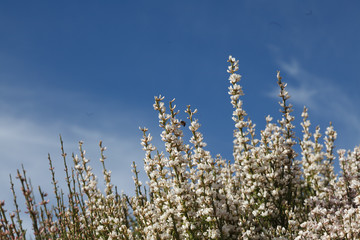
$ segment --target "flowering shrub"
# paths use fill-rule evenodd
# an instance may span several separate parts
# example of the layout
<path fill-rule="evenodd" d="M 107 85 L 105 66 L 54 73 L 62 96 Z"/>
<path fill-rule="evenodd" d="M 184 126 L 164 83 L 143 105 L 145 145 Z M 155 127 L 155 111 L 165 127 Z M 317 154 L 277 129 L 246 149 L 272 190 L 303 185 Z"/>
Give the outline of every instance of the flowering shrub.
<path fill-rule="evenodd" d="M 61 146 L 66 175 L 67 194 L 59 188 L 50 156 L 49 160 L 56 203 L 49 208 L 46 194 L 39 188 L 41 202 L 35 202 L 34 193 L 24 170 L 18 172 L 17 177 L 20 181 L 26 202 L 27 212 L 31 218 L 33 231 L 36 239 L 298 239 L 360 239 L 360 146 L 351 151 L 341 150 L 337 151 L 341 169 L 341 176 L 335 176 L 333 165 L 335 158 L 334 142 L 337 136 L 331 124 L 327 129 L 322 144 L 320 130 L 318 126 L 313 134 L 309 132 L 308 109 L 304 108 L 302 115 L 302 139 L 295 139 L 292 111 L 292 105 L 288 103 L 289 95 L 278 71 L 277 78 L 280 91 L 282 118 L 275 123 L 270 116 L 266 117 L 266 127 L 256 136 L 254 123 L 247 118 L 240 97 L 244 94 L 239 83 L 241 77 L 238 73 L 238 62 L 230 55 L 229 61 L 230 84 L 229 93 L 234 110 L 232 118 L 235 122 L 233 160 L 229 161 L 218 156 L 214 157 L 205 149 L 206 145 L 199 130 L 200 125 L 195 117 L 197 110 L 191 110 L 189 105 L 186 110 L 190 123 L 188 127 L 192 135 L 189 145 L 183 142 L 183 130 L 184 122 L 179 120 L 172 100 L 167 111 L 162 96 L 155 97 L 154 109 L 158 112 L 159 123 L 162 130 L 161 137 L 165 145 L 166 152 L 158 152 L 151 142 L 152 138 L 147 128 L 141 128 L 143 135 L 141 143 L 145 152 L 144 167 L 149 180 L 145 188 L 139 180 L 137 166 L 133 164 L 135 196 L 120 195 L 111 182 L 111 172 L 105 168 L 105 149 L 100 141 L 101 160 L 106 187 L 104 192 L 99 190 L 98 183 L 80 142 L 80 156 L 72 155 L 73 165 L 69 170 L 61 139 Z M 0 239 L 25 239 L 27 231 L 23 228 L 12 180 L 10 178 L 16 210 L 7 215 L 3 200 L 0 205 Z M 301 148 L 300 154 L 295 151 L 296 144 Z"/>

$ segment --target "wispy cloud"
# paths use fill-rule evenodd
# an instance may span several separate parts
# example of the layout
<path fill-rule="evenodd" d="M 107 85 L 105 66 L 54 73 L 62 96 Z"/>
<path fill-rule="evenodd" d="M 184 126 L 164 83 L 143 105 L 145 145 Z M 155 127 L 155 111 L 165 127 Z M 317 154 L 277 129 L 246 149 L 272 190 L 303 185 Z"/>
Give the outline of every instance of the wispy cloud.
<path fill-rule="evenodd" d="M 53 163 L 55 166 L 56 176 L 61 188 L 66 190 L 62 160 L 60 153 L 60 145 L 57 133 L 62 129 L 64 130 L 65 126 L 57 125 L 59 126 L 51 125 L 45 126 L 25 119 L 18 119 L 7 116 L 0 118 L 0 199 L 5 200 L 7 209 L 13 210 L 12 198 L 12 194 L 10 190 L 9 175 L 11 173 L 15 184 L 15 188 L 22 211 L 23 216 L 25 209 L 24 200 L 20 190 L 20 185 L 16 177 L 16 169 L 21 168 L 21 164 L 24 164 L 27 174 L 31 179 L 36 195 L 38 198 L 37 187 L 39 184 L 43 190 L 49 194 L 49 199 L 53 200 L 53 192 L 51 183 L 51 177 L 48 165 L 47 157 L 47 153 L 51 154 Z M 101 165 L 99 161 L 100 153 L 98 145 L 100 138 L 104 140 L 104 144 L 109 149 L 104 153 L 108 158 L 106 162 L 107 168 L 112 171 L 112 182 L 117 186 L 119 190 L 131 195 L 133 194 L 133 184 L 131 168 L 132 161 L 136 161 L 141 166 L 143 154 L 138 139 L 132 138 L 123 138 L 98 130 L 91 130 L 77 126 L 66 126 L 66 132 L 63 137 L 65 149 L 69 156 L 67 160 L 69 166 L 72 166 L 71 151 L 78 155 L 77 144 L 78 140 L 84 140 L 84 148 L 86 151 L 86 156 L 91 160 L 90 164 L 98 177 L 99 188 L 104 189 Z M 24 217 L 24 228 L 31 229 L 31 223 L 28 216 Z M 145 179 L 143 174 L 141 179 Z"/>
<path fill-rule="evenodd" d="M 301 106 L 307 106 L 310 111 L 310 115 L 315 115 L 320 118 L 335 121 L 342 126 L 335 126 L 341 129 L 342 128 L 348 139 L 346 144 L 358 144 L 360 141 L 360 112 L 356 104 L 359 99 L 353 99 L 347 95 L 344 89 L 343 89 L 332 80 L 321 77 L 304 69 L 298 61 L 294 59 L 290 61 L 278 61 L 280 68 L 287 76 L 292 83 L 288 85 L 287 89 L 290 94 L 292 102 Z M 278 92 L 277 88 L 273 93 Z M 356 141 L 351 143 L 350 141 Z M 351 145 L 352 148 L 355 145 Z"/>
<path fill-rule="evenodd" d="M 128 194 L 133 194 L 133 184 L 131 166 L 133 161 L 137 162 L 142 173 L 142 160 L 145 154 L 141 149 L 140 141 L 141 133 L 137 129 L 137 122 L 129 119 L 140 119 L 144 116 L 133 111 L 117 113 L 100 107 L 97 113 L 91 116 L 92 124 L 76 120 L 80 115 L 74 112 L 82 108 L 86 109 L 85 103 L 74 106 L 74 98 L 72 93 L 59 91 L 53 91 L 49 88 L 40 90 L 53 99 L 59 99 L 60 103 L 53 100 L 52 104 L 60 106 L 67 111 L 65 115 L 57 114 L 51 115 L 46 107 L 42 106 L 38 90 L 34 89 L 29 90 L 9 85 L 0 86 L 2 94 L 0 96 L 0 179 L 0 199 L 6 201 L 6 207 L 12 209 L 12 202 L 9 180 L 9 174 L 11 173 L 16 184 L 15 188 L 20 196 L 20 188 L 15 177 L 17 169 L 24 165 L 35 189 L 39 185 L 52 196 L 51 176 L 48 165 L 47 154 L 50 153 L 56 169 L 56 175 L 63 188 L 64 186 L 64 173 L 60 149 L 59 132 L 63 137 L 65 150 L 68 154 L 68 164 L 72 165 L 71 152 L 78 154 L 78 141 L 83 139 L 87 157 L 91 160 L 90 164 L 99 178 L 99 187 L 103 189 L 102 167 L 99 161 L 100 156 L 99 141 L 103 139 L 103 144 L 108 150 L 104 153 L 107 157 L 106 165 L 112 172 L 112 179 L 119 191 L 123 190 Z M 89 116 L 84 113 L 79 114 L 86 120 Z M 130 133 L 129 128 L 134 129 L 134 132 Z M 88 101 L 86 104 L 95 104 Z"/>

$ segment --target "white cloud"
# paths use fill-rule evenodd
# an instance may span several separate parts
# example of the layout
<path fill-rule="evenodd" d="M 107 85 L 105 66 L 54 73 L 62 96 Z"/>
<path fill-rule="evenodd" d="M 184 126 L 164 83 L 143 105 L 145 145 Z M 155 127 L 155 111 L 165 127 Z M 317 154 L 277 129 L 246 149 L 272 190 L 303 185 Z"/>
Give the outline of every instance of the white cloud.
<path fill-rule="evenodd" d="M 66 132 L 63 136 L 65 150 L 68 154 L 68 163 L 72 164 L 71 152 L 78 153 L 78 140 L 84 140 L 84 148 L 87 152 L 87 157 L 90 158 L 95 169 L 100 169 L 101 166 L 98 160 L 100 156 L 99 145 L 99 141 L 103 140 L 108 149 L 105 153 L 108 157 L 108 165 L 112 166 L 113 178 L 119 180 L 118 183 L 120 189 L 130 190 L 129 185 L 132 185 L 131 172 L 130 164 L 134 161 L 141 163 L 143 155 L 139 141 L 136 137 L 131 138 L 127 137 L 123 138 L 104 132 L 82 128 L 81 126 L 43 125 L 32 122 L 28 120 L 8 117 L 6 118 L 0 118 L 0 152 L 2 167 L 0 171 L 2 176 L 0 188 L 1 199 L 4 199 L 3 193 L 7 192 L 8 186 L 8 173 L 14 173 L 23 163 L 35 185 L 42 184 L 47 184 L 50 180 L 50 173 L 48 169 L 47 153 L 50 153 L 58 168 L 58 175 L 62 174 L 62 162 L 60 154 L 60 144 L 58 132 Z"/>
<path fill-rule="evenodd" d="M 301 106 L 307 106 L 310 111 L 310 116 L 313 114 L 329 122 L 329 120 L 336 121 L 339 125 L 335 128 L 342 128 L 348 139 L 347 144 L 355 144 L 350 146 L 352 147 L 359 143 L 360 139 L 360 111 L 355 103 L 357 99 L 355 101 L 347 95 L 344 89 L 343 89 L 332 80 L 323 78 L 304 69 L 297 60 L 293 59 L 291 62 L 279 61 L 280 68 L 287 76 L 290 79 L 284 81 L 289 83 L 287 89 L 291 97 L 291 102 Z M 278 92 L 277 88 L 274 92 Z M 351 143 L 350 141 L 355 141 Z"/>

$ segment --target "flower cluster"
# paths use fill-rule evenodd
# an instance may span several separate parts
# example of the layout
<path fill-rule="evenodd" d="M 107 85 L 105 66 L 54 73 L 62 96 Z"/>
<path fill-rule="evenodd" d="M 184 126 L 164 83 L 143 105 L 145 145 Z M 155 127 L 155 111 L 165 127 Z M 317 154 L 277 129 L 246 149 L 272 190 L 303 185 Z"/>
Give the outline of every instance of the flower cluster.
<path fill-rule="evenodd" d="M 188 116 L 188 126 L 191 136 L 189 143 L 185 143 L 183 134 L 184 122 L 177 117 L 178 113 L 173 99 L 166 108 L 163 96 L 155 97 L 154 109 L 158 112 L 159 125 L 162 130 L 161 138 L 165 146 L 165 151 L 161 152 L 152 144 L 152 137 L 146 128 L 140 128 L 143 134 L 141 144 L 145 153 L 144 168 L 149 180 L 144 187 L 139 178 L 139 171 L 134 161 L 133 166 L 135 195 L 131 196 L 118 193 L 111 182 L 111 171 L 106 169 L 104 152 L 106 149 L 100 141 L 101 159 L 105 185 L 104 193 L 98 188 L 98 178 L 94 174 L 80 142 L 80 156 L 72 155 L 73 167 L 68 170 L 66 157 L 61 140 L 61 146 L 66 175 L 67 191 L 67 199 L 63 190 L 59 189 L 50 157 L 49 160 L 56 203 L 52 208 L 47 207 L 47 194 L 42 192 L 40 187 L 41 202 L 36 203 L 32 188 L 24 170 L 16 175 L 22 185 L 22 192 L 26 201 L 27 212 L 32 220 L 35 239 L 220 239 L 360 239 L 360 147 L 356 147 L 353 151 L 335 150 L 336 133 L 331 123 L 322 139 L 319 126 L 311 133 L 307 107 L 302 112 L 302 138 L 296 138 L 292 105 L 288 101 L 290 97 L 279 71 L 277 75 L 282 118 L 274 122 L 272 117 L 266 116 L 266 127 L 256 136 L 255 124 L 248 118 L 241 99 L 243 91 L 240 85 L 241 75 L 237 74 L 239 68 L 238 61 L 230 55 L 228 69 L 230 85 L 229 93 L 233 110 L 232 118 L 234 122 L 233 160 L 225 160 L 220 155 L 212 156 L 206 147 L 199 123 L 195 116 L 197 109 L 193 110 L 188 105 L 185 111 Z M 0 202 L 0 239 L 25 239 L 26 231 L 22 225 L 12 179 L 11 184 L 16 210 L 7 215 L 4 201 Z M 335 174 L 333 164 L 337 157 L 340 163 L 341 172 L 339 176 Z"/>

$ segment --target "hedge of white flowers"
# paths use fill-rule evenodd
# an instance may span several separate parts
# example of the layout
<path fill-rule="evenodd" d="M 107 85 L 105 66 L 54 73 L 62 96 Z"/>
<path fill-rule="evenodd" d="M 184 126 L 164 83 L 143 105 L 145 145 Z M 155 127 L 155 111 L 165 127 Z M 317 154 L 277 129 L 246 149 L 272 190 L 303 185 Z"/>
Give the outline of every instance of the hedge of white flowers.
<path fill-rule="evenodd" d="M 30 216 L 35 239 L 297 239 L 360 239 L 360 147 L 356 147 L 353 151 L 334 150 L 334 142 L 337 136 L 331 124 L 326 130 L 323 139 L 318 126 L 314 133 L 310 133 L 307 107 L 302 112 L 302 140 L 295 137 L 292 112 L 292 105 L 287 101 L 290 97 L 279 73 L 277 75 L 282 118 L 275 122 L 270 116 L 266 117 L 266 128 L 259 133 L 255 134 L 255 124 L 248 118 L 241 99 L 243 92 L 239 83 L 241 76 L 235 72 L 239 70 L 238 61 L 230 56 L 228 69 L 230 85 L 229 90 L 235 126 L 233 146 L 233 159 L 225 160 L 219 155 L 213 156 L 207 151 L 203 136 L 199 131 L 200 125 L 195 116 L 197 111 L 188 106 L 186 112 L 189 120 L 188 128 L 192 135 L 190 143 L 184 143 L 183 138 L 184 122 L 177 118 L 178 113 L 172 100 L 166 109 L 163 96 L 155 97 L 154 109 L 158 112 L 159 124 L 162 129 L 161 138 L 165 145 L 165 152 L 159 152 L 151 142 L 152 138 L 147 128 L 141 128 L 143 135 L 141 143 L 145 152 L 144 169 L 149 179 L 145 187 L 139 180 L 137 165 L 133 164 L 135 196 L 120 195 L 111 182 L 111 172 L 105 167 L 105 149 L 100 141 L 101 161 L 106 187 L 104 192 L 99 189 L 97 179 L 94 174 L 80 142 L 80 156 L 72 155 L 73 166 L 69 168 L 61 139 L 61 146 L 65 169 L 67 189 L 63 190 L 59 188 L 52 162 L 49 156 L 50 167 L 54 192 L 54 204 L 50 206 L 47 194 L 39 187 L 40 201 L 35 201 L 34 192 L 24 169 L 18 172 L 17 176 L 22 186 L 21 190 L 26 202 L 26 213 Z M 25 239 L 27 235 L 20 214 L 20 210 L 12 179 L 10 179 L 16 211 L 7 213 L 4 200 L 0 204 L 0 239 Z M 341 170 L 340 175 L 335 174 L 333 164 L 337 157 L 339 161 Z M 294 150 L 301 149 L 299 153 Z"/>

